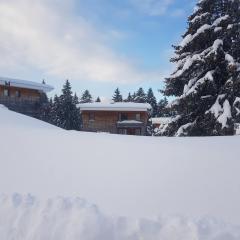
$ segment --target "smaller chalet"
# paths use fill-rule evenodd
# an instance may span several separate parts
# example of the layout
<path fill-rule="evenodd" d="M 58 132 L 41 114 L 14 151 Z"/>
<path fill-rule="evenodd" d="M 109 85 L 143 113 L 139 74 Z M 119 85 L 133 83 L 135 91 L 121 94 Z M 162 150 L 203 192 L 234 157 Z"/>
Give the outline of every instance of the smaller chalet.
<path fill-rule="evenodd" d="M 122 102 L 118 103 L 111 103 L 107 104 L 99 103 L 93 103 L 79 104 L 80 109 L 82 117 L 82 131 L 99 132 L 106 132 L 115 134 L 134 135 L 146 135 L 146 131 L 148 120 L 150 115 L 151 107 L 149 104 L 139 103 L 127 103 Z"/>
<path fill-rule="evenodd" d="M 0 104 L 2 104 L 14 111 L 25 114 L 31 116 L 36 117 L 38 116 L 39 104 L 42 96 L 48 92 L 52 91 L 53 87 L 49 85 L 43 83 L 39 83 L 23 80 L 6 78 L 0 77 Z"/>
<path fill-rule="evenodd" d="M 159 117 L 155 118 L 151 118 L 150 120 L 152 123 L 153 128 L 156 129 L 154 128 L 159 128 L 167 124 L 171 121 L 172 118 L 170 117 Z"/>

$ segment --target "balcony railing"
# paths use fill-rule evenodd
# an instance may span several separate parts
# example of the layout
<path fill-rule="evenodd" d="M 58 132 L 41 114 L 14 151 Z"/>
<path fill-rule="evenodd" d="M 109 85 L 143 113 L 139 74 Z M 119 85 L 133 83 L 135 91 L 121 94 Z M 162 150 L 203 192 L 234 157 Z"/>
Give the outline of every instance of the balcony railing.
<path fill-rule="evenodd" d="M 125 120 L 123 121 L 118 121 L 117 124 L 117 128 L 139 128 L 144 126 L 144 123 L 140 121 L 134 120 Z"/>
<path fill-rule="evenodd" d="M 10 97 L 0 96 L 0 104 L 2 104 L 4 105 L 11 110 L 27 115 L 36 117 L 38 114 L 38 103 L 40 99 L 37 97 L 27 97 L 23 96 L 19 97 Z"/>
<path fill-rule="evenodd" d="M 19 97 L 9 96 L 10 97 L 4 96 L 0 96 L 0 104 L 34 104 L 39 101 L 40 98 L 39 97 L 23 96 Z"/>

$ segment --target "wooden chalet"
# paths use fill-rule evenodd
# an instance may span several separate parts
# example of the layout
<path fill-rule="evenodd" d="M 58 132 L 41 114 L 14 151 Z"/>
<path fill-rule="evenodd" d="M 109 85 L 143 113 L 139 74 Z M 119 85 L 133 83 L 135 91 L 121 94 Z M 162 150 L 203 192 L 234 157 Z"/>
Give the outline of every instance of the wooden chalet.
<path fill-rule="evenodd" d="M 38 83 L 24 80 L 5 78 L 1 78 L 0 76 L 0 104 L 2 104 L 14 111 L 22 113 L 28 115 L 36 117 L 37 115 L 40 100 L 43 94 L 44 94 L 54 89 L 53 88 L 53 87 L 43 83 Z"/>
<path fill-rule="evenodd" d="M 146 135 L 147 122 L 149 118 L 149 114 L 151 110 L 151 106 L 149 104 L 135 103 L 111 103 L 107 104 L 99 103 L 95 103 L 79 104 L 80 109 L 82 118 L 82 131 L 99 132 L 104 132 L 116 134 L 135 135 Z"/>

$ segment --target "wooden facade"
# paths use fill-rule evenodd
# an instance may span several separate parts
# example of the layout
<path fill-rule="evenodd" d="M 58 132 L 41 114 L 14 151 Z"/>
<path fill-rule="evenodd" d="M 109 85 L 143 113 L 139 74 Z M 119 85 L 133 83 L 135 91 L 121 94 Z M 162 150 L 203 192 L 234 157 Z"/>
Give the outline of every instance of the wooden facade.
<path fill-rule="evenodd" d="M 17 87 L 5 86 L 0 86 L 0 97 L 1 99 L 12 100 L 24 100 L 35 101 L 39 100 L 40 96 L 40 92 L 38 90 L 30 89 L 26 89 Z"/>
<path fill-rule="evenodd" d="M 8 87 L 0 86 L 0 104 L 2 104 L 9 108 L 11 110 L 28 115 L 32 116 L 36 116 L 37 114 L 37 104 L 40 100 L 41 92 L 37 90 L 32 89 L 28 89 L 13 87 Z"/>
<path fill-rule="evenodd" d="M 108 110 L 103 111 L 91 110 L 93 111 L 87 110 L 81 111 L 82 119 L 82 131 L 99 132 L 104 132 L 116 134 L 137 135 L 146 135 L 146 128 L 149 116 L 147 111 L 106 111 Z"/>
<path fill-rule="evenodd" d="M 11 110 L 24 114 L 35 117 L 38 117 L 39 110 L 40 100 L 43 94 L 48 91 L 51 91 L 53 88 L 50 86 L 43 84 L 36 83 L 23 80 L 11 79 L 0 78 L 0 104 L 2 104 L 9 108 Z"/>

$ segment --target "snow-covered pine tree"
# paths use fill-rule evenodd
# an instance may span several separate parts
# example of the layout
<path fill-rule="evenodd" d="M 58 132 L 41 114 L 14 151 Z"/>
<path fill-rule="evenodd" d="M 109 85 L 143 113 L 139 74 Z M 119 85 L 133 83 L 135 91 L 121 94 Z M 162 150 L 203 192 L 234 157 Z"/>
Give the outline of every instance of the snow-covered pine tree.
<path fill-rule="evenodd" d="M 134 102 L 139 103 L 146 103 L 147 101 L 147 97 L 142 87 L 141 86 L 135 94 L 134 101 Z"/>
<path fill-rule="evenodd" d="M 136 94 L 136 92 L 133 92 L 131 101 L 134 102 L 135 102 Z"/>
<path fill-rule="evenodd" d="M 67 79 L 66 82 L 63 87 L 62 91 L 62 95 L 58 98 L 57 106 L 57 114 L 58 126 L 67 130 L 80 130 L 81 124 L 80 110 L 79 109 L 76 105 L 76 103 L 72 94 L 70 82 Z"/>
<path fill-rule="evenodd" d="M 56 126 L 60 127 L 61 123 L 60 122 L 61 111 L 60 100 L 58 96 L 56 95 L 55 94 L 53 101 L 51 105 L 50 116 L 50 123 Z"/>
<path fill-rule="evenodd" d="M 149 88 L 148 92 L 147 93 L 147 103 L 149 103 L 152 107 L 152 117 L 156 117 L 157 113 L 157 101 L 155 96 L 154 95 L 152 88 Z"/>
<path fill-rule="evenodd" d="M 157 115 L 159 117 L 168 117 L 170 115 L 167 110 L 166 108 L 168 104 L 168 101 L 166 97 L 162 98 L 164 99 L 160 99 L 159 103 L 158 101 L 158 105 L 157 108 L 158 106 Z"/>
<path fill-rule="evenodd" d="M 114 94 L 112 98 L 113 101 L 116 102 L 122 102 L 123 100 L 123 98 L 120 92 L 119 88 L 117 88 L 114 92 Z"/>
<path fill-rule="evenodd" d="M 232 18 L 232 26 L 230 23 L 229 27 L 228 25 L 230 38 L 232 39 L 231 46 L 232 52 L 231 50 L 231 55 L 234 59 L 228 59 L 233 62 L 230 66 L 229 70 L 233 72 L 233 78 L 232 82 L 233 86 L 232 86 L 235 98 L 233 105 L 233 113 L 234 123 L 239 125 L 240 123 L 240 99 L 239 95 L 240 91 L 240 82 L 239 71 L 240 65 L 239 67 L 240 59 L 240 13 L 239 15 L 240 7 L 240 1 L 238 0 L 233 0 L 228 3 L 232 7 L 228 7 L 229 14 Z M 235 70 L 237 69 L 238 71 Z"/>
<path fill-rule="evenodd" d="M 51 116 L 50 118 L 51 106 L 51 100 L 50 102 L 47 96 L 44 92 L 40 94 L 40 98 L 38 104 L 37 102 L 36 107 L 38 110 L 38 114 L 37 118 L 38 118 L 43 121 L 48 122 L 50 122 Z"/>
<path fill-rule="evenodd" d="M 92 97 L 89 91 L 90 90 L 85 90 L 82 95 L 81 100 L 80 98 L 80 103 L 92 103 Z"/>
<path fill-rule="evenodd" d="M 187 32 L 183 35 L 183 39 L 180 45 L 175 47 L 176 57 L 170 61 L 177 63 L 177 69 L 170 77 L 166 79 L 166 89 L 163 91 L 166 96 L 176 96 L 176 99 L 171 104 L 172 111 L 178 114 L 171 123 L 164 130 L 161 134 L 171 136 L 195 136 L 232 135 L 234 132 L 234 123 L 240 112 L 240 82 L 239 78 L 240 66 L 240 54 L 239 43 L 240 25 L 239 12 L 240 0 L 199 0 L 196 11 L 189 17 Z"/>
<path fill-rule="evenodd" d="M 76 93 L 75 93 L 73 98 L 73 102 L 75 105 L 79 104 L 79 99 Z"/>
<path fill-rule="evenodd" d="M 98 96 L 95 102 L 101 102 L 101 100 L 99 96 Z"/>
<path fill-rule="evenodd" d="M 124 101 L 125 102 L 132 102 L 133 100 L 133 98 L 130 92 L 129 91 L 128 96 Z"/>

